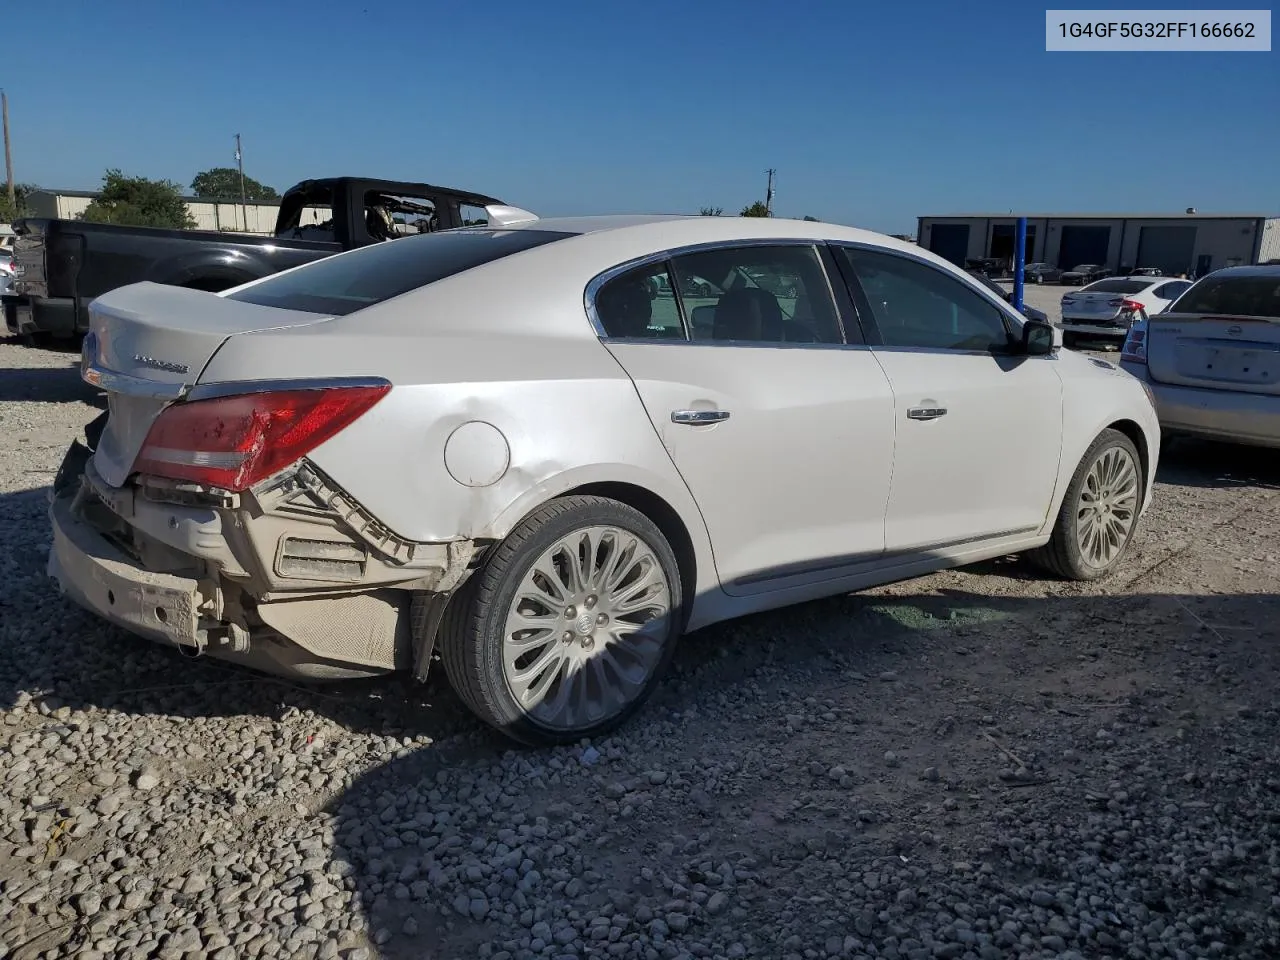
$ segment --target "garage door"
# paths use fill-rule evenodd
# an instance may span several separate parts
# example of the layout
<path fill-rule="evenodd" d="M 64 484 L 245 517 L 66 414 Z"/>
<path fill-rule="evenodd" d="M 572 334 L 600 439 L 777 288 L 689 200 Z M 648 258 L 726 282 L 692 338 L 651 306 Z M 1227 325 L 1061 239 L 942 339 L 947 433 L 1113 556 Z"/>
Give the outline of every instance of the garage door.
<path fill-rule="evenodd" d="M 1190 273 L 1193 265 L 1192 261 L 1196 237 L 1196 226 L 1146 226 L 1141 229 L 1136 267 L 1158 267 L 1166 276 L 1175 276 L 1181 273 Z"/>
<path fill-rule="evenodd" d="M 929 250 L 958 266 L 962 266 L 968 255 L 970 224 L 935 224 L 931 226 Z"/>
<path fill-rule="evenodd" d="M 1062 234 L 1058 260 L 1059 267 L 1068 270 L 1078 265 L 1089 264 L 1106 265 L 1111 231 L 1111 226 L 1064 225 L 1061 229 Z"/>

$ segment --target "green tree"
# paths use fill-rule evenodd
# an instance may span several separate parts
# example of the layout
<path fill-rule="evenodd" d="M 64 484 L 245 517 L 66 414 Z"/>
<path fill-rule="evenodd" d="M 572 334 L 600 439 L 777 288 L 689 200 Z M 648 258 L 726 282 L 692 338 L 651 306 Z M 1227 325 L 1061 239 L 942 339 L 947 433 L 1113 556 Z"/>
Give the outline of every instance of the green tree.
<path fill-rule="evenodd" d="M 746 217 L 766 217 L 771 216 L 765 203 L 760 201 L 756 201 L 742 210 L 739 216 Z"/>
<path fill-rule="evenodd" d="M 40 189 L 36 184 L 26 183 L 14 183 L 14 189 L 15 197 L 13 205 L 9 203 L 7 191 L 2 183 L 0 186 L 0 223 L 10 223 L 24 216 L 30 215 L 27 201 L 30 194 Z"/>
<path fill-rule="evenodd" d="M 702 207 L 700 210 L 700 216 L 721 216 L 723 213 L 723 207 Z"/>
<path fill-rule="evenodd" d="M 809 215 L 805 215 L 802 219 L 805 221 L 814 222 L 820 222 L 818 218 Z"/>
<path fill-rule="evenodd" d="M 81 220 L 132 226 L 145 226 L 175 229 L 189 229 L 197 226 L 182 197 L 182 189 L 179 184 L 166 180 L 153 180 L 142 177 L 127 177 L 119 169 L 108 169 L 104 176 L 102 189 L 99 195 L 80 216 Z"/>
<path fill-rule="evenodd" d="M 197 173 L 191 184 L 191 189 L 196 197 L 211 199 L 239 199 L 241 195 L 240 190 L 240 175 L 237 168 L 225 167 L 217 167 Z M 244 180 L 244 196 L 247 201 L 279 201 L 280 195 L 275 189 L 245 175 Z"/>

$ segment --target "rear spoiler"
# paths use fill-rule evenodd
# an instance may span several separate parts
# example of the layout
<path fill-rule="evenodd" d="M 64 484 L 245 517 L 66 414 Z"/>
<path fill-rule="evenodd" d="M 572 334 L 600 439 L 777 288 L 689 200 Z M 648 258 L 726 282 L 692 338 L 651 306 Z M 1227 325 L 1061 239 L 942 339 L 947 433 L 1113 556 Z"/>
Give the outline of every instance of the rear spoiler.
<path fill-rule="evenodd" d="M 488 217 L 489 225 L 498 227 L 537 221 L 539 218 L 534 214 L 526 210 L 513 206 L 497 204 L 492 204 L 484 207 L 486 213 Z"/>

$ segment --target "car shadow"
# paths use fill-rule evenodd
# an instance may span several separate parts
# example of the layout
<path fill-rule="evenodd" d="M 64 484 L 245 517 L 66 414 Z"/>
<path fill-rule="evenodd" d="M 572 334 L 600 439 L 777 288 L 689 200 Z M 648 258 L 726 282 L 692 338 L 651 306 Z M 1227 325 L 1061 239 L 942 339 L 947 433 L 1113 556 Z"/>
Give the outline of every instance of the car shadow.
<path fill-rule="evenodd" d="M 20 706 L 49 721 L 81 708 L 177 721 L 260 716 L 289 731 L 335 727 L 326 739 L 372 734 L 380 745 L 350 762 L 350 776 L 341 790 L 298 801 L 297 827 L 333 830 L 324 858 L 357 913 L 361 943 L 377 957 L 421 960 L 475 955 L 506 928 L 518 954 L 536 924 L 577 933 L 562 944 L 581 956 L 588 935 L 581 922 L 555 928 L 518 894 L 544 881 L 555 888 L 549 898 L 573 899 L 569 877 L 596 877 L 587 908 L 599 914 L 610 906 L 612 878 L 629 885 L 628 903 L 666 903 L 674 894 L 643 875 L 661 840 L 710 834 L 764 862 L 783 855 L 788 831 L 764 827 L 750 808 L 769 806 L 768 783 L 744 785 L 750 801 L 730 806 L 707 799 L 713 774 L 678 776 L 671 790 L 645 795 L 653 836 L 637 838 L 609 820 L 622 815 L 615 785 L 640 763 L 662 764 L 663 744 L 691 728 L 705 740 L 706 764 L 750 764 L 755 742 L 783 751 L 795 739 L 794 781 L 809 776 L 805 729 L 786 719 L 792 713 L 815 719 L 827 699 L 848 699 L 840 714 L 858 717 L 840 739 L 854 760 L 883 751 L 871 728 L 907 708 L 911 722 L 899 730 L 921 757 L 947 722 L 977 729 L 976 711 L 996 717 L 1024 713 L 1053 668 L 1076 684 L 1075 695 L 1051 713 L 1054 724 L 1088 716 L 1094 701 L 1127 695 L 1119 679 L 1093 680 L 1079 664 L 1125 665 L 1136 650 L 1167 651 L 1171 660 L 1196 655 L 1196 646 L 1249 644 L 1254 682 L 1274 682 L 1280 662 L 1274 635 L 1280 620 L 1280 598 L 1270 595 L 1001 596 L 924 586 L 908 597 L 876 592 L 831 598 L 717 625 L 686 637 L 663 684 L 624 734 L 587 746 L 520 750 L 468 714 L 436 668 L 425 686 L 402 679 L 304 685 L 181 654 L 115 630 L 62 598 L 44 572 L 48 548 L 45 488 L 0 495 L 0 707 Z M 852 863 L 910 841 L 867 827 L 840 854 Z M 1221 463 L 1192 457 L 1176 468 L 1203 487 L 1224 485 Z M 1026 666 L 1016 682 L 985 674 L 994 658 L 1010 655 Z M 335 754 L 312 754 L 309 733 L 295 741 L 297 764 L 337 763 Z M 949 760 L 961 781 L 981 780 L 972 756 Z M 516 783 L 495 772 L 513 759 L 520 772 Z M 569 822 L 585 843 L 559 844 Z M 920 694 L 927 678 L 943 677 L 943 689 Z M 764 956 L 786 953 L 775 943 Z"/>
<path fill-rule="evenodd" d="M 1242 657 L 1269 684 L 1280 675 L 1277 629 L 1280 596 L 992 597 L 961 590 L 905 597 L 846 596 L 720 625 L 688 637 L 664 686 L 624 733 L 600 743 L 518 752 L 520 776 L 503 779 L 487 751 L 416 749 L 369 770 L 323 809 L 333 831 L 331 871 L 345 878 L 372 953 L 387 960 L 419 960 L 545 949 L 556 943 L 576 957 L 612 927 L 657 947 L 645 918 L 676 909 L 693 917 L 687 938 L 663 925 L 665 939 L 680 949 L 739 936 L 743 920 L 705 909 L 713 886 L 688 901 L 719 858 L 735 856 L 777 865 L 795 857 L 796 829 L 769 818 L 781 792 L 808 807 L 871 808 L 870 822 L 852 831 L 837 812 L 840 848 L 827 854 L 854 869 L 894 853 L 923 866 L 954 860 L 965 847 L 984 848 L 1001 832 L 998 793 L 984 814 L 954 830 L 935 813 L 929 821 L 932 841 L 886 812 L 957 797 L 1053 782 L 1038 753 L 1022 782 L 996 778 L 983 729 L 1002 734 L 997 723 L 1042 725 L 1051 738 L 1069 724 L 1089 729 L 1116 717 L 1169 680 L 1128 669 L 1135 649 L 1178 657 L 1188 643 L 1218 642 L 1209 631 L 1230 623 L 1223 644 L 1249 644 L 1248 654 L 1219 649 L 1216 663 Z M 884 727 L 899 754 L 944 770 L 938 785 L 865 774 L 885 748 Z M 1078 810 L 1094 780 L 1109 780 L 1103 755 L 1075 763 L 1057 798 L 1037 801 Z M 1186 711 L 1176 697 L 1159 693 L 1144 723 L 1144 735 L 1172 736 Z M 1026 877 L 991 851 L 985 871 L 989 897 L 1014 896 Z M 663 745 L 694 731 L 708 771 L 700 775 Z M 724 770 L 751 770 L 760 753 L 789 758 L 778 777 L 730 776 Z M 825 718 L 859 717 L 843 736 L 805 736 Z M 843 759 L 856 786 L 836 789 L 826 772 Z M 1269 703 L 1268 689 L 1233 690 L 1229 702 Z M 989 661 L 1008 657 L 1025 667 L 1020 680 L 993 670 Z M 703 783 L 719 776 L 732 780 L 737 800 L 722 786 L 714 798 Z M 783 956 L 787 947 L 776 941 L 755 956 Z M 676 771 L 657 788 L 646 770 Z M 621 923 L 589 921 L 617 913 Z"/>
<path fill-rule="evenodd" d="M 69 361 L 66 366 L 8 368 L 0 370 L 0 402 L 84 403 L 97 408 L 106 409 L 106 394 L 81 380 L 78 361 Z"/>
<path fill-rule="evenodd" d="M 1165 441 L 1158 472 L 1158 480 L 1187 487 L 1213 488 L 1257 487 L 1267 489 L 1280 489 L 1280 450 L 1179 437 L 1172 437 Z"/>

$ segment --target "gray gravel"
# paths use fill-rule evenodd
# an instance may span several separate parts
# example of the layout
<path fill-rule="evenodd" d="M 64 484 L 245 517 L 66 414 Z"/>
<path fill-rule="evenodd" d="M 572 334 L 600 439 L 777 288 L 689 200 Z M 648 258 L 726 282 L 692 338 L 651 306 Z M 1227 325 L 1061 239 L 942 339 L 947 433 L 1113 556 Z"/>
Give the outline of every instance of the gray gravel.
<path fill-rule="evenodd" d="M 468 718 L 439 677 L 423 688 L 399 681 L 304 688 L 173 654 L 104 626 L 57 597 L 45 575 L 44 489 L 73 433 L 96 413 L 75 376 L 73 355 L 0 344 L 0 811 L 0 958 L 348 957 L 353 958 L 917 958 L 1274 957 L 1280 954 L 1280 720 L 1275 704 L 1280 634 L 1280 471 L 1268 458 L 1209 447 L 1188 447 L 1165 467 L 1157 506 L 1122 577 L 1090 588 L 1047 581 L 1013 560 L 725 624 L 688 639 L 655 703 L 615 737 L 553 751 L 515 750 Z"/>

